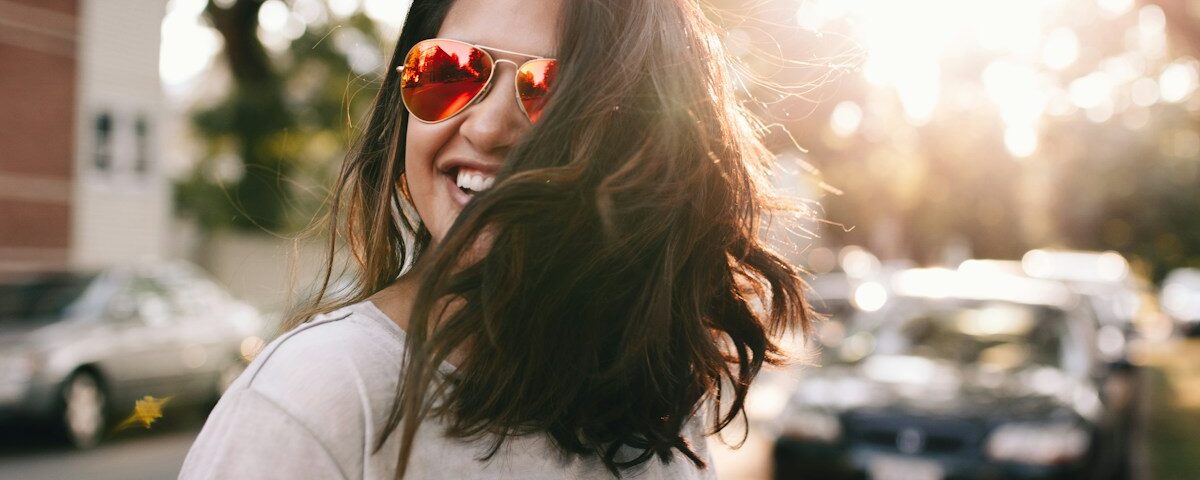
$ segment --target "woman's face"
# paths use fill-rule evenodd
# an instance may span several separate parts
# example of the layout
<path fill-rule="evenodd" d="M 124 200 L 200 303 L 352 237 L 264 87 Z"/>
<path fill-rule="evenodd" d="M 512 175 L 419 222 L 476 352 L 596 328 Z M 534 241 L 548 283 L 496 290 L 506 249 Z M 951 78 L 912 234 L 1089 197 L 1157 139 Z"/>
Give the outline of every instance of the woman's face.
<path fill-rule="evenodd" d="M 498 62 L 489 88 L 483 97 L 455 116 L 440 123 L 426 124 L 409 115 L 406 138 L 405 167 L 408 187 L 417 211 L 435 243 L 440 241 L 471 196 L 458 187 L 458 174 L 479 175 L 488 186 L 509 150 L 531 126 L 515 99 L 515 67 L 507 62 Z M 557 49 L 557 29 L 561 0 L 456 0 L 450 9 L 437 36 L 500 49 L 553 58 Z M 519 64 L 529 59 L 489 50 L 495 60 L 507 59 Z"/>

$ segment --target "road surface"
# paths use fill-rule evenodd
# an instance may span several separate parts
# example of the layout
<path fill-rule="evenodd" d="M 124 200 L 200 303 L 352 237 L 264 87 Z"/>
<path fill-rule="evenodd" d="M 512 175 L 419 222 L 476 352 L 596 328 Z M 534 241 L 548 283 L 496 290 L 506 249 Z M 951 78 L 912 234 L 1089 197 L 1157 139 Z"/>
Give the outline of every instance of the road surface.
<path fill-rule="evenodd" d="M 0 434 L 0 478 L 30 480 L 156 480 L 177 478 L 182 463 L 202 424 L 199 413 L 174 423 L 158 423 L 148 431 L 139 429 L 117 432 L 97 447 L 84 451 L 74 450 L 59 442 L 46 432 L 31 431 L 27 428 L 6 427 Z"/>

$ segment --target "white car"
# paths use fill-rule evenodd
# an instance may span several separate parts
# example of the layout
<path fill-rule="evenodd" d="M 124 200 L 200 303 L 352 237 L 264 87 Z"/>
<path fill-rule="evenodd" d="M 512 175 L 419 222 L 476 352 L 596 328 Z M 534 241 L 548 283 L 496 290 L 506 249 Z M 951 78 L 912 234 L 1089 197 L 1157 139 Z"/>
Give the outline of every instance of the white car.
<path fill-rule="evenodd" d="M 89 272 L 41 272 L 0 278 L 0 422 L 31 421 L 38 425 L 58 428 L 76 447 L 87 448 L 99 442 L 112 426 L 113 420 L 132 414 L 136 401 L 148 395 L 158 398 L 171 397 L 166 411 L 186 405 L 211 405 L 224 389 L 244 368 L 246 363 L 262 346 L 262 318 L 254 308 L 236 300 L 194 267 L 185 263 Z"/>

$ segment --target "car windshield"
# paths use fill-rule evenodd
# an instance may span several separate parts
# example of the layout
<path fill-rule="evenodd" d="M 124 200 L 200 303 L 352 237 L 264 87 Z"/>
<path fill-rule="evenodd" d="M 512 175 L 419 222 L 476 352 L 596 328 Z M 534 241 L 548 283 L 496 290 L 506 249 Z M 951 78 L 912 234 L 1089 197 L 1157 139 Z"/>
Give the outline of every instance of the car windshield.
<path fill-rule="evenodd" d="M 1056 308 L 1000 301 L 966 301 L 922 299 L 886 313 L 878 331 L 874 354 L 914 356 L 1003 370 L 1022 368 L 1034 365 L 1062 367 L 1064 343 L 1070 334 L 1064 311 Z"/>
<path fill-rule="evenodd" d="M 0 324 L 27 323 L 52 320 L 61 317 L 66 313 L 66 309 L 78 301 L 96 274 L 62 273 L 55 273 L 4 280 L 0 284 Z"/>

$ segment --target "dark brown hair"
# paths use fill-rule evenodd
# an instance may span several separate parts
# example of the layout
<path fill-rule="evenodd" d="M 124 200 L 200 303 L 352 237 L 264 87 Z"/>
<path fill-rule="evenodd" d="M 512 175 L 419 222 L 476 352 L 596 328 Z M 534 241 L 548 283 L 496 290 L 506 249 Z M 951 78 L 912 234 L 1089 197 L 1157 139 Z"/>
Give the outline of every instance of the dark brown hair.
<path fill-rule="evenodd" d="M 314 299 L 284 322 L 284 332 L 318 313 L 363 300 L 392 283 L 415 257 L 428 255 L 409 325 L 404 366 L 392 414 L 376 448 L 402 424 L 398 478 L 405 472 L 417 426 L 426 415 L 443 416 L 451 436 L 494 438 L 493 455 L 507 437 L 544 431 L 565 451 L 599 457 L 614 475 L 656 457 L 669 462 L 675 449 L 698 466 L 705 465 L 679 433 L 705 401 L 717 400 L 731 386 L 732 398 L 719 401 L 730 408 L 713 417 L 711 431 L 721 431 L 742 412 L 747 389 L 764 363 L 781 363 L 785 357 L 771 338 L 788 330 L 807 331 L 810 318 L 797 268 L 770 251 L 761 236 L 765 217 L 784 206 L 773 200 L 765 177 L 772 154 L 761 144 L 761 128 L 735 99 L 730 65 L 712 25 L 693 0 L 566 0 L 560 21 L 559 76 L 544 114 L 508 155 L 493 187 L 472 199 L 439 245 L 431 245 L 428 232 L 408 214 L 393 222 L 394 206 L 410 204 L 400 186 L 407 115 L 401 104 L 395 69 L 413 43 L 435 35 L 451 2 L 414 0 L 361 139 L 344 163 L 327 217 L 331 232 L 324 284 Z M 344 237 L 356 261 L 354 290 L 336 299 L 327 295 L 338 237 Z M 455 372 L 443 375 L 437 368 L 455 350 L 466 354 Z M 617 458 L 622 445 L 641 453 L 634 458 Z M 470 256 L 484 239 L 486 255 Z"/>

